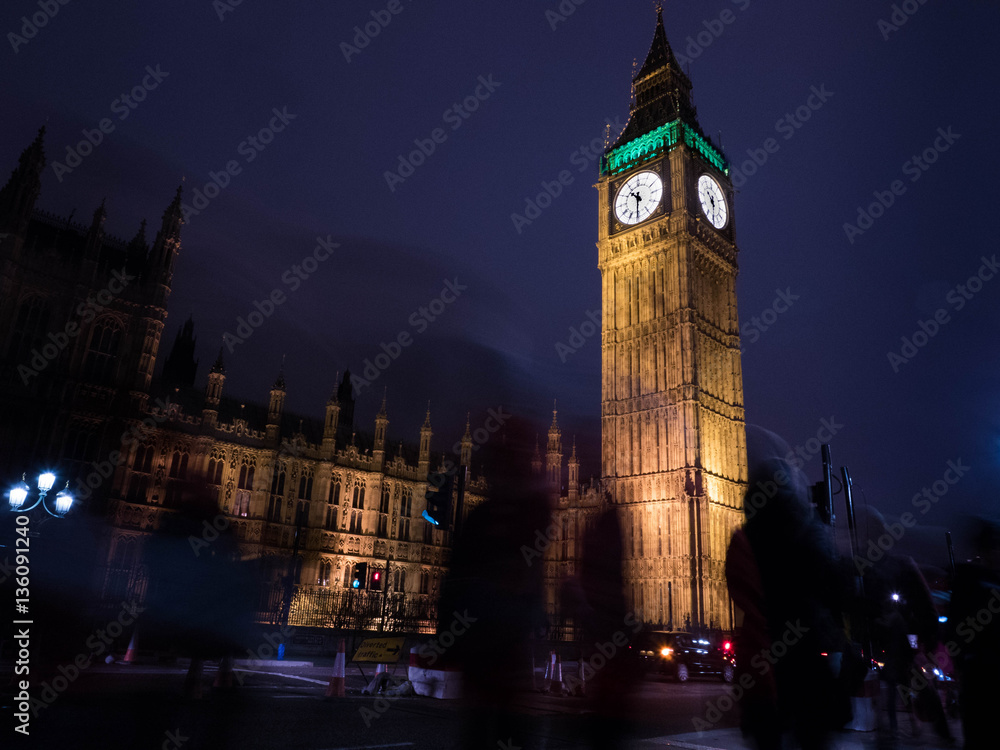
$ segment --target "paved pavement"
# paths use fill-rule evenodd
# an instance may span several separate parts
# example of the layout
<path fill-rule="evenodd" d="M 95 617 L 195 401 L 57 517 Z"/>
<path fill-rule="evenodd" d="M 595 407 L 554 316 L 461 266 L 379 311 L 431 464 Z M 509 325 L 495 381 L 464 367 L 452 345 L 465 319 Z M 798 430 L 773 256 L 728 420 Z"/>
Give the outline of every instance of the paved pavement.
<path fill-rule="evenodd" d="M 830 750 L 871 750 L 875 748 L 895 748 L 899 750 L 946 750 L 962 747 L 960 721 L 948 722 L 955 740 L 952 744 L 944 742 L 932 731 L 929 724 L 917 722 L 919 734 L 914 737 L 912 724 L 908 716 L 900 716 L 901 726 L 907 727 L 898 733 L 893 743 L 880 743 L 877 731 L 867 732 L 844 731 L 833 736 Z M 635 750 L 650 750 L 655 747 L 668 747 L 683 750 L 757 750 L 752 741 L 743 737 L 739 729 L 732 728 L 673 735 L 642 740 L 634 743 Z M 786 747 L 797 747 L 789 736 L 786 740 Z"/>

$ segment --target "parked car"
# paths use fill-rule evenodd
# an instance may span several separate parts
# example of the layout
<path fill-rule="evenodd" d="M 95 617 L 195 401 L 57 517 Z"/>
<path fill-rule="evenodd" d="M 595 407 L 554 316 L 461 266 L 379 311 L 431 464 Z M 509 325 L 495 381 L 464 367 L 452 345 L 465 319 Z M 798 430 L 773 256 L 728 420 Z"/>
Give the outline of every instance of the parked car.
<path fill-rule="evenodd" d="M 707 639 L 684 632 L 649 631 L 641 635 L 638 642 L 639 654 L 648 670 L 665 674 L 681 682 L 686 682 L 693 677 L 707 677 L 720 678 L 729 684 L 733 681 L 735 673 L 735 655 L 730 640 L 715 645 Z"/>

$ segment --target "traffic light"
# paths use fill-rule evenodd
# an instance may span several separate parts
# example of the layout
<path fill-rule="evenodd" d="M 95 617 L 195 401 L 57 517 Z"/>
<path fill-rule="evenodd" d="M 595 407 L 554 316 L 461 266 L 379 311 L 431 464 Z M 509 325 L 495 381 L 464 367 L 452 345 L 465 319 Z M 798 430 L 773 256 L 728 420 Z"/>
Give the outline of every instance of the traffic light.
<path fill-rule="evenodd" d="M 450 522 L 452 497 L 455 480 L 454 473 L 431 472 L 428 476 L 428 488 L 425 496 L 427 508 L 422 514 L 423 518 L 439 528 L 447 529 Z"/>
<path fill-rule="evenodd" d="M 371 583 L 370 590 L 381 590 L 382 584 L 382 571 L 378 569 L 374 569 L 371 576 Z"/>
<path fill-rule="evenodd" d="M 353 570 L 353 577 L 351 585 L 352 589 L 362 589 L 367 588 L 367 579 L 368 565 L 367 561 L 362 563 L 355 563 Z"/>

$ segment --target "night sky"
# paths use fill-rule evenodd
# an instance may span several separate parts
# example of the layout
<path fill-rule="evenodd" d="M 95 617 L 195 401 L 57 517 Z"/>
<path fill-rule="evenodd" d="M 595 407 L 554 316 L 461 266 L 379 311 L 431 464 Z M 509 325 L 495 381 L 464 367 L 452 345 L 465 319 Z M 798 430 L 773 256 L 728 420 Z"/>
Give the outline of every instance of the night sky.
<path fill-rule="evenodd" d="M 413 340 L 358 398 L 357 422 L 367 430 L 387 387 L 391 441 L 414 440 L 430 399 L 438 450 L 457 440 L 469 409 L 475 422 L 501 403 L 548 424 L 555 397 L 566 444 L 577 434 L 587 474 L 598 472 L 600 337 L 587 337 L 575 351 L 558 350 L 601 304 L 597 253 L 597 158 L 608 122 L 616 135 L 627 119 L 633 59 L 644 60 L 656 24 L 652 2 L 454 2 L 294 3 L 68 3 L 46 20 L 37 2 L 12 0 L 0 16 L 6 43 L 0 51 L 0 167 L 5 178 L 40 125 L 47 125 L 45 174 L 39 208 L 85 222 L 106 195 L 109 233 L 129 240 L 146 217 L 150 242 L 180 180 L 192 212 L 182 234 L 161 363 L 181 322 L 194 315 L 203 381 L 224 334 L 278 288 L 288 300 L 227 356 L 227 395 L 263 401 L 284 357 L 289 410 L 319 417 L 339 369 L 358 373 L 403 332 Z M 995 510 L 1000 449 L 999 268 L 967 284 L 998 252 L 993 226 L 997 165 L 998 8 L 989 2 L 843 2 L 826 4 L 719 0 L 667 4 L 664 23 L 676 54 L 689 66 L 700 123 L 740 171 L 754 152 L 763 164 L 741 179 L 734 211 L 740 255 L 739 295 L 747 418 L 804 447 L 832 419 L 834 462 L 849 465 L 858 491 L 889 517 L 910 510 L 925 528 L 907 539 L 943 554 L 941 529 L 965 513 Z M 529 224 L 513 218 L 565 169 L 570 183 Z M 114 129 L 70 172 L 66 153 L 104 118 Z M 293 270 L 317 247 L 317 237 L 340 246 L 310 274 Z M 227 185 L 205 204 L 191 200 L 232 161 Z M 932 504 L 915 504 L 912 497 L 937 481 L 948 493 Z M 954 485 L 943 484 L 949 460 L 968 468 Z M 878 192 L 891 206 L 857 222 Z M 400 171 L 418 143 L 433 152 Z M 354 28 L 377 25 L 389 19 L 367 42 Z M 46 23 L 23 34 L 22 15 Z M 813 455 L 804 467 L 815 480 L 821 461 Z M 439 303 L 448 280 L 461 292 Z"/>

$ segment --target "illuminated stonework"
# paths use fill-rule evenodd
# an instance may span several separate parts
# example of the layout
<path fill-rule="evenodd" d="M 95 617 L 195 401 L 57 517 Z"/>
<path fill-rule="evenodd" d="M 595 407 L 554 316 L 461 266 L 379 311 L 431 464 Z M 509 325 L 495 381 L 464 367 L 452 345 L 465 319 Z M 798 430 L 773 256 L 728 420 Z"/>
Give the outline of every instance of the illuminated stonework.
<path fill-rule="evenodd" d="M 732 211 L 733 190 L 721 152 L 702 134 L 690 98 L 690 84 L 669 47 L 660 15 L 648 58 L 634 80 L 635 96 L 628 125 L 606 154 L 599 183 L 599 266 L 602 276 L 602 472 L 604 488 L 623 511 L 626 596 L 645 621 L 678 628 L 701 625 L 730 628 L 733 620 L 724 575 L 725 553 L 733 530 L 739 525 L 747 474 L 743 398 L 736 291 L 737 259 Z M 630 227 L 615 218 L 612 202 L 621 185 L 639 169 L 658 173 L 664 183 L 664 197 L 645 222 Z M 707 173 L 721 186 L 731 218 L 722 229 L 712 228 L 700 205 L 696 183 Z"/>

